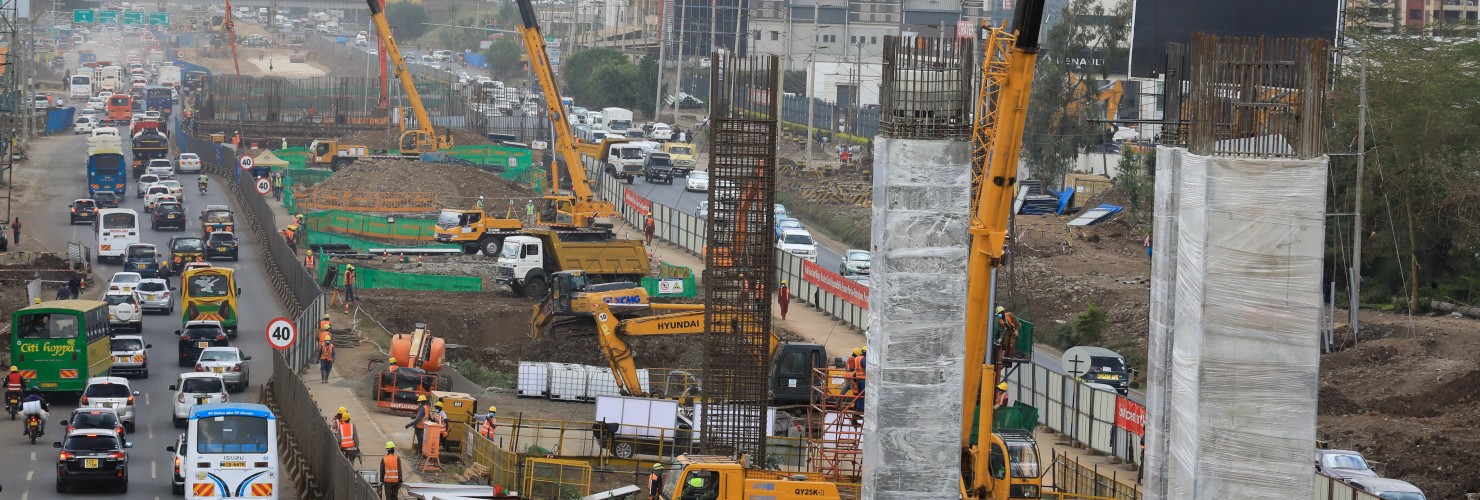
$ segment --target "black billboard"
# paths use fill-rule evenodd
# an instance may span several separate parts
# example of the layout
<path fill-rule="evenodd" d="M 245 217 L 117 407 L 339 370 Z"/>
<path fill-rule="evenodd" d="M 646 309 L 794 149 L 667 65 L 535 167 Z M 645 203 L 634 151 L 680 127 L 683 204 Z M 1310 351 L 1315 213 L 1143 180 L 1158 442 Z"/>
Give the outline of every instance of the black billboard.
<path fill-rule="evenodd" d="M 1219 35 L 1320 38 L 1335 42 L 1342 0 L 1135 0 L 1130 61 L 1131 78 L 1155 78 L 1165 71 L 1167 43 L 1190 43 L 1193 33 L 1200 32 Z"/>

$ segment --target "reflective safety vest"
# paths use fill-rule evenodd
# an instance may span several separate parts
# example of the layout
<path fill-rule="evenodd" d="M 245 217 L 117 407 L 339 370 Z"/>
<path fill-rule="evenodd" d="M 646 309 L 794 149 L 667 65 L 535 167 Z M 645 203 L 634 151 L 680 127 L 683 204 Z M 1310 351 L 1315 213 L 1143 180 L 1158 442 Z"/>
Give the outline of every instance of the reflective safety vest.
<path fill-rule="evenodd" d="M 345 274 L 344 281 L 345 286 L 353 286 L 355 283 L 355 278 L 356 272 L 352 270 Z"/>
<path fill-rule="evenodd" d="M 334 346 L 331 344 L 324 346 L 321 350 L 320 360 L 325 360 L 332 361 L 334 358 Z"/>
<path fill-rule="evenodd" d="M 856 369 L 855 375 L 857 379 L 862 379 L 866 378 L 866 356 L 858 356 L 855 363 Z"/>
<path fill-rule="evenodd" d="M 20 372 L 9 372 L 6 378 L 5 390 L 9 392 L 21 392 L 24 388 L 24 378 Z"/>
<path fill-rule="evenodd" d="M 319 324 L 319 330 L 324 331 L 329 330 L 331 326 L 331 322 L 328 320 L 321 320 Z"/>
<path fill-rule="evenodd" d="M 495 433 L 496 423 L 496 417 L 491 416 L 485 419 L 484 419 L 479 428 L 479 433 L 486 437 L 492 439 Z"/>
<path fill-rule="evenodd" d="M 382 466 L 384 470 L 382 478 L 382 483 L 400 483 L 401 479 L 399 473 L 399 467 L 400 463 L 398 457 L 391 455 L 385 455 L 382 460 Z"/>
<path fill-rule="evenodd" d="M 846 373 L 852 376 L 856 376 L 859 367 L 858 364 L 858 356 L 854 355 L 855 356 L 851 356 L 845 360 L 845 367 Z"/>
<path fill-rule="evenodd" d="M 353 424 L 346 422 L 339 423 L 340 441 L 339 446 L 340 444 L 341 449 L 348 449 L 356 447 L 354 436 Z"/>

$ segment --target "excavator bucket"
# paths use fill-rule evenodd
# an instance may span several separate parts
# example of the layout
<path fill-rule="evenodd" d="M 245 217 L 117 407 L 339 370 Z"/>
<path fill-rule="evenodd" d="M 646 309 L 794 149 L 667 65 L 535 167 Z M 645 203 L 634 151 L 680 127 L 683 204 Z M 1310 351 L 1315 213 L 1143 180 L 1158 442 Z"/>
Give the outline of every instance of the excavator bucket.
<path fill-rule="evenodd" d="M 530 336 L 534 339 L 538 339 L 549 333 L 555 324 L 556 315 L 553 306 L 553 301 L 545 300 L 532 306 L 531 319 L 531 327 Z"/>

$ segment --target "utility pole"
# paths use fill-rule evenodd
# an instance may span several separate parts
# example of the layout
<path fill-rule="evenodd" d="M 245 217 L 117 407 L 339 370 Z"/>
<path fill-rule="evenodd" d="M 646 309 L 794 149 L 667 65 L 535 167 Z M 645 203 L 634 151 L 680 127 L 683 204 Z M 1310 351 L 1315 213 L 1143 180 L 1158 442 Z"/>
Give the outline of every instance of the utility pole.
<path fill-rule="evenodd" d="M 680 100 L 679 95 L 682 91 L 682 74 L 685 61 L 683 53 L 684 43 L 682 24 L 682 19 L 676 26 L 675 30 L 677 37 L 677 55 L 676 62 L 677 68 L 673 95 L 675 96 L 675 100 L 673 104 L 673 123 L 677 124 L 678 120 Z M 660 88 L 659 95 L 659 107 L 662 103 L 662 94 Z M 654 114 L 654 121 L 658 119 L 657 114 Z"/>
<path fill-rule="evenodd" d="M 717 39 L 718 7 L 718 0 L 711 0 L 710 31 L 709 48 L 708 53 L 712 56 L 718 47 Z"/>
<path fill-rule="evenodd" d="M 815 105 L 813 92 L 814 84 L 813 80 L 815 73 L 815 56 L 818 50 L 820 41 L 818 22 L 819 6 L 814 0 L 814 10 L 812 20 L 814 38 L 813 47 L 809 54 L 805 79 L 806 89 L 806 100 L 808 108 L 807 116 L 806 159 L 806 168 L 813 168 L 813 151 L 815 139 L 814 125 Z"/>
<path fill-rule="evenodd" d="M 660 5 L 660 14 L 657 25 L 657 41 L 659 48 L 659 54 L 655 94 L 654 112 L 652 116 L 653 121 L 658 121 L 663 104 L 662 99 L 663 91 L 662 72 L 663 74 L 665 63 L 665 51 L 666 47 L 665 40 L 664 19 L 667 13 L 665 9 Z M 681 55 L 678 66 L 680 72 L 682 67 Z M 625 134 L 625 131 L 617 131 L 617 133 Z M 677 120 L 675 115 L 675 125 Z"/>
<path fill-rule="evenodd" d="M 1358 119 L 1355 191 L 1353 238 L 1353 260 L 1349 279 L 1350 299 L 1350 328 L 1355 342 L 1360 331 L 1359 317 L 1363 229 L 1363 183 L 1366 148 L 1365 143 L 1366 121 L 1368 108 L 1367 95 L 1367 57 L 1364 49 L 1360 54 L 1359 99 L 1359 110 Z"/>

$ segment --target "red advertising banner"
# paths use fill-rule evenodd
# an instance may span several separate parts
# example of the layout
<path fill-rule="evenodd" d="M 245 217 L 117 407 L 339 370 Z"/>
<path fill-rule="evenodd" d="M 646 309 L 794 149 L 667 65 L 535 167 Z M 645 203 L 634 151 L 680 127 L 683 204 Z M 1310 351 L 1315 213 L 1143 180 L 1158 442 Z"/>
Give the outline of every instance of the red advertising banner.
<path fill-rule="evenodd" d="M 630 188 L 624 188 L 623 200 L 626 205 L 644 214 L 651 214 L 651 202 L 636 193 Z"/>
<path fill-rule="evenodd" d="M 840 297 L 850 303 L 859 307 L 868 308 L 869 290 L 866 286 L 844 277 L 813 262 L 804 260 L 802 272 L 804 280 L 815 285 L 832 294 Z"/>
<path fill-rule="evenodd" d="M 1115 425 L 1119 428 L 1125 429 L 1135 434 L 1144 436 L 1144 426 L 1146 419 L 1146 411 L 1145 407 L 1123 396 L 1118 396 L 1116 403 L 1116 410 Z"/>

